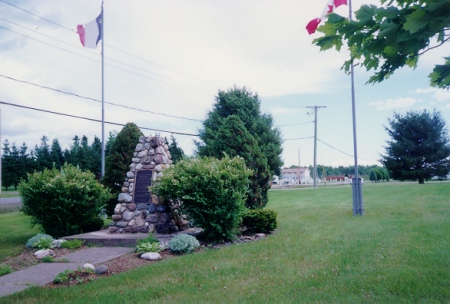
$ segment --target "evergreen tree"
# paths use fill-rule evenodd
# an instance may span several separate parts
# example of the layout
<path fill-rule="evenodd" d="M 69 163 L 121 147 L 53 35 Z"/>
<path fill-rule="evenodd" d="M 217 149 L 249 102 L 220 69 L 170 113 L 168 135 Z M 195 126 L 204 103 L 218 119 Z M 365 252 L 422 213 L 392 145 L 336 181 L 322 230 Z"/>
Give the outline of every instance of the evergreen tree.
<path fill-rule="evenodd" d="M 216 97 L 216 102 L 203 123 L 203 128 L 200 132 L 200 138 L 203 142 L 196 142 L 197 152 L 200 156 L 208 156 L 215 155 L 221 151 L 215 151 L 213 142 L 218 139 L 217 133 L 224 123 L 224 121 L 228 116 L 235 115 L 242 121 L 245 127 L 255 139 L 261 151 L 267 159 L 270 175 L 280 175 L 280 169 L 283 164 L 281 159 L 282 147 L 281 131 L 273 126 L 273 117 L 269 114 L 262 114 L 260 110 L 260 100 L 257 94 L 254 94 L 245 88 L 240 89 L 236 87 L 227 91 L 220 91 Z"/>
<path fill-rule="evenodd" d="M 13 186 L 14 180 L 13 182 L 14 176 L 13 177 L 15 162 L 13 157 L 11 155 L 11 148 L 8 139 L 5 139 L 3 143 L 2 154 L 2 185 L 6 190 L 10 187 Z"/>
<path fill-rule="evenodd" d="M 421 112 L 410 111 L 403 115 L 394 112 L 394 118 L 389 120 L 390 128 L 385 128 L 392 140 L 387 141 L 386 154 L 382 156 L 381 161 L 387 169 L 391 171 L 393 179 L 406 180 L 418 180 L 419 183 L 423 184 L 425 179 L 429 179 L 434 176 L 445 177 L 448 173 L 450 169 L 450 149 L 448 133 L 445 122 L 439 111 L 429 112 L 425 110 Z"/>
<path fill-rule="evenodd" d="M 268 200 L 267 192 L 270 186 L 270 176 L 267 163 L 267 159 L 260 149 L 255 138 L 250 133 L 246 128 L 237 115 L 230 115 L 223 120 L 223 123 L 217 132 L 217 136 L 216 140 L 210 143 L 212 156 L 220 159 L 227 155 L 232 158 L 238 156 L 242 157 L 245 161 L 246 166 L 253 171 L 253 175 L 250 177 L 249 190 L 247 194 L 246 207 L 251 209 L 258 208 L 262 208 L 267 204 Z"/>
<path fill-rule="evenodd" d="M 129 169 L 129 165 L 131 164 L 133 156 L 136 146 L 139 142 L 139 138 L 143 135 L 139 128 L 133 123 L 127 123 L 121 131 L 117 135 L 113 143 L 109 154 L 105 162 L 105 174 L 103 178 L 102 183 L 111 190 L 113 197 L 108 203 L 107 210 L 107 214 L 113 214 L 114 208 L 117 203 L 117 197 L 120 193 L 122 184 Z"/>
<path fill-rule="evenodd" d="M 80 140 L 78 136 L 76 134 L 75 137 L 73 139 L 73 143 L 70 148 L 69 152 L 66 158 L 67 162 L 75 166 L 80 166 L 81 164 L 81 151 Z"/>
<path fill-rule="evenodd" d="M 41 143 L 39 147 L 37 145 L 35 146 L 36 168 L 39 171 L 43 171 L 45 168 L 50 169 L 52 168 L 52 161 L 50 153 L 50 148 L 47 142 L 48 142 L 48 138 L 44 135 L 41 139 Z"/>
<path fill-rule="evenodd" d="M 83 135 L 81 140 L 80 157 L 80 163 L 79 165 L 82 170 L 89 170 L 89 165 L 90 161 L 89 159 L 91 156 L 90 149 L 88 141 L 88 138 L 84 135 Z"/>
<path fill-rule="evenodd" d="M 90 147 L 89 151 L 88 166 L 88 170 L 95 174 L 97 177 L 101 172 L 101 154 L 102 144 L 100 139 L 96 136 L 95 136 L 93 142 Z"/>
<path fill-rule="evenodd" d="M 57 138 L 54 138 L 52 144 L 50 154 L 51 160 L 57 169 L 61 168 L 65 161 L 62 151 L 62 149 Z"/>
<path fill-rule="evenodd" d="M 172 135 L 171 134 L 170 143 L 169 145 L 168 145 L 172 160 L 174 164 L 186 157 L 184 151 L 179 147 L 177 142 L 174 136 Z M 168 142 L 167 140 L 166 138 L 166 142 Z"/>

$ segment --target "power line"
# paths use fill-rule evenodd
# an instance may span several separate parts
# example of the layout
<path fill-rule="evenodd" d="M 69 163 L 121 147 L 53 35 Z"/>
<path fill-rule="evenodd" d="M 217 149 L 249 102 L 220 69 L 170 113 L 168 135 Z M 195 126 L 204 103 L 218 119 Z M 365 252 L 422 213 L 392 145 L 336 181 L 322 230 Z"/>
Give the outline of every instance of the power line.
<path fill-rule="evenodd" d="M 31 82 L 26 81 L 13 78 L 14 77 L 7 76 L 0 74 L 0 78 L 1 77 L 14 81 L 23 83 L 45 89 L 51 90 L 60 93 L 80 98 L 90 100 L 97 102 L 101 102 L 101 100 L 76 94 L 74 93 L 68 92 L 53 88 L 36 84 Z M 198 120 L 196 119 L 179 116 L 172 115 L 161 113 L 155 112 L 153 111 L 136 108 L 123 105 L 117 104 L 110 102 L 104 102 L 107 104 L 128 109 L 144 112 L 151 113 L 151 114 L 174 118 L 187 120 L 199 122 L 202 122 L 202 120 Z"/>
<path fill-rule="evenodd" d="M 1 104 L 17 107 L 36 111 L 53 114 L 63 116 L 80 119 L 96 122 L 102 122 L 101 120 L 85 117 L 69 114 L 63 113 L 47 110 L 36 108 L 20 105 L 10 103 L 6 102 L 0 101 L 0 105 Z M 170 133 L 174 134 L 192 136 L 200 136 L 197 134 L 193 134 L 180 132 L 164 130 L 145 127 L 138 127 L 141 129 L 149 130 L 153 131 Z M 126 126 L 123 124 L 112 122 L 105 121 L 104 123 L 112 125 L 122 126 Z"/>
<path fill-rule="evenodd" d="M 0 0 L 0 2 L 2 2 L 8 5 L 15 7 L 15 8 L 25 12 L 41 19 L 65 29 L 70 31 L 72 30 L 61 25 L 43 17 L 35 14 L 31 12 L 17 6 L 3 0 Z"/>
<path fill-rule="evenodd" d="M 64 51 L 83 58 L 99 63 L 97 60 L 93 59 L 65 49 L 63 49 L 59 47 L 43 41 L 17 32 L 13 30 L 3 27 L 0 26 L 0 29 L 2 29 L 16 34 L 27 38 L 38 42 L 52 47 L 62 51 Z M 125 72 L 144 78 L 166 84 L 168 85 L 195 92 L 193 89 L 174 84 L 147 76 L 134 72 L 125 69 L 109 64 L 105 64 L 105 65 Z M 207 95 L 209 96 L 210 95 L 199 91 L 196 91 L 201 94 Z M 56 40 L 62 43 L 68 44 L 62 41 L 58 40 Z M 122 64 L 126 65 L 126 64 L 119 62 Z M 115 61 L 117 60 L 112 60 Z"/>
<path fill-rule="evenodd" d="M 354 155 L 352 155 L 343 151 L 340 150 L 326 143 L 318 138 L 317 139 L 317 140 L 329 147 L 341 153 L 351 157 L 354 157 Z M 369 161 L 369 160 L 358 157 L 358 159 L 362 160 Z"/>
<path fill-rule="evenodd" d="M 151 64 L 167 70 L 189 78 L 197 80 L 212 86 L 216 87 L 217 86 L 213 84 L 205 81 L 196 77 L 190 76 L 163 66 L 159 64 L 153 62 L 127 52 L 114 47 L 108 44 L 105 45 L 115 50 L 133 57 L 135 58 Z M 64 26 L 48 19 L 41 16 L 35 14 L 29 11 L 12 4 L 7 2 L 3 0 L 0 0 L 0 2 L 2 2 L 18 9 L 29 14 L 58 26 L 69 31 L 73 33 L 72 29 Z M 16 24 L 12 22 L 2 18 L 0 18 L 8 22 Z M 168 78 L 168 77 L 156 74 L 159 76 Z M 114 61 L 113 59 L 106 57 L 107 58 Z M 152 73 L 155 74 L 157 73 Z"/>
<path fill-rule="evenodd" d="M 311 137 L 296 138 L 288 139 L 284 139 L 284 141 L 285 141 L 300 140 L 314 138 L 314 136 L 309 136 Z"/>
<path fill-rule="evenodd" d="M 276 125 L 277 127 L 288 126 L 301 125 L 313 123 L 315 121 L 308 121 L 310 122 L 296 123 L 288 124 L 280 125 Z"/>

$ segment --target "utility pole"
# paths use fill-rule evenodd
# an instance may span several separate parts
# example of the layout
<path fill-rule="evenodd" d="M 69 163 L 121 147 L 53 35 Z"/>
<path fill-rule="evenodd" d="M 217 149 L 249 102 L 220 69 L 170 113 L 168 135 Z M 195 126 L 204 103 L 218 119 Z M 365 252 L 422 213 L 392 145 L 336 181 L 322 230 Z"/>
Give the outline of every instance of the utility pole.
<path fill-rule="evenodd" d="M 314 123 L 314 170 L 313 174 L 314 184 L 314 188 L 316 188 L 317 178 L 317 170 L 316 166 L 317 166 L 316 162 L 317 150 L 317 110 L 321 108 L 326 108 L 326 106 L 308 106 L 305 108 L 310 108 L 314 109 L 314 116 L 315 114 Z"/>

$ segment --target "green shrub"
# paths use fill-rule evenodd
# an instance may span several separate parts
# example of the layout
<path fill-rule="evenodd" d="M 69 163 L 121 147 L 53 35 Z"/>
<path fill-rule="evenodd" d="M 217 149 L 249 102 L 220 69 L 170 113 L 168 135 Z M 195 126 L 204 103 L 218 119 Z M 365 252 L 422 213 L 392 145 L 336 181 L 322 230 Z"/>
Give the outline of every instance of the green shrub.
<path fill-rule="evenodd" d="M 82 247 L 85 241 L 83 240 L 74 239 L 72 240 L 68 240 L 62 243 L 61 244 L 61 248 L 74 249 Z"/>
<path fill-rule="evenodd" d="M 248 187 L 248 178 L 253 172 L 246 168 L 244 160 L 239 157 L 231 158 L 227 156 L 221 160 L 207 157 L 201 158 L 193 158 L 182 160 L 164 171 L 160 183 L 154 186 L 153 190 L 161 196 L 174 201 L 181 201 L 180 206 L 181 211 L 192 219 L 198 227 L 203 228 L 205 239 L 220 241 L 234 238 L 236 234 L 245 209 L 244 204 Z"/>
<path fill-rule="evenodd" d="M 34 244 L 34 247 L 40 249 L 48 249 L 52 248 L 52 244 L 53 240 L 49 238 L 44 238 L 46 237 L 38 239 Z"/>
<path fill-rule="evenodd" d="M 50 240 L 50 244 L 54 241 L 53 237 L 49 235 L 45 234 L 38 234 L 28 240 L 26 244 L 26 247 L 29 248 L 38 248 L 36 244 L 40 239 L 46 239 Z"/>
<path fill-rule="evenodd" d="M 159 243 L 159 239 L 154 236 L 153 233 L 150 232 L 148 237 L 141 239 L 137 240 L 137 245 L 139 245 L 141 243 Z"/>
<path fill-rule="evenodd" d="M 148 252 L 159 252 L 165 249 L 163 246 L 161 246 L 159 242 L 149 243 L 151 242 L 142 242 L 138 244 L 137 244 L 135 252 L 139 253 L 140 254 Z"/>
<path fill-rule="evenodd" d="M 54 262 L 54 258 L 51 256 L 46 256 L 42 258 L 42 262 L 47 263 L 52 263 Z"/>
<path fill-rule="evenodd" d="M 46 169 L 41 172 L 37 172 L 28 175 L 28 181 L 23 180 L 19 186 L 19 192 L 22 199 L 22 210 L 25 214 L 31 216 L 32 224 L 38 226 L 46 233 L 58 238 L 62 236 L 77 234 L 84 232 L 89 232 L 88 227 L 92 227 L 91 225 L 102 211 L 105 204 L 110 197 L 109 191 L 100 184 L 91 172 L 85 172 L 74 166 L 65 164 L 59 171 L 55 168 L 50 170 Z"/>
<path fill-rule="evenodd" d="M 0 267 L 0 276 L 2 276 L 8 274 L 12 272 L 11 267 L 7 265 L 1 264 Z"/>
<path fill-rule="evenodd" d="M 103 219 L 97 216 L 90 219 L 81 225 L 80 230 L 80 231 L 85 233 L 86 232 L 97 231 L 101 229 L 104 225 L 104 223 Z"/>
<path fill-rule="evenodd" d="M 268 209 L 257 209 L 253 210 L 247 210 L 247 212 L 243 218 L 243 225 L 247 227 L 251 232 L 258 232 L 267 233 L 276 229 L 277 227 L 277 214 L 275 211 Z"/>
<path fill-rule="evenodd" d="M 172 238 L 169 242 L 169 247 L 172 252 L 182 254 L 191 252 L 200 246 L 200 244 L 198 240 L 194 237 L 186 234 L 178 234 Z"/>

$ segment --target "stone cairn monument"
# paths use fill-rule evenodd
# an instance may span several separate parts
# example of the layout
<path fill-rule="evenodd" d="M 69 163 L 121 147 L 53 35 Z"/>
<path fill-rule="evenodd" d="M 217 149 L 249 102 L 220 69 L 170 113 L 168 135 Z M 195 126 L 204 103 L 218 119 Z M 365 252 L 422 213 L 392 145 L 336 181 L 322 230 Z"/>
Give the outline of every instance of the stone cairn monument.
<path fill-rule="evenodd" d="M 169 202 L 160 197 L 149 192 L 148 187 L 158 180 L 162 175 L 161 171 L 172 164 L 171 156 L 165 139 L 158 135 L 153 137 L 147 137 L 141 136 L 135 150 L 130 167 L 123 184 L 122 191 L 119 195 L 117 204 L 112 217 L 113 221 L 110 225 L 109 230 L 110 233 L 142 233 L 155 232 L 161 234 L 165 234 L 181 230 L 188 228 L 188 222 L 177 215 Z"/>

